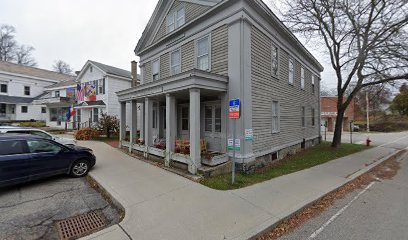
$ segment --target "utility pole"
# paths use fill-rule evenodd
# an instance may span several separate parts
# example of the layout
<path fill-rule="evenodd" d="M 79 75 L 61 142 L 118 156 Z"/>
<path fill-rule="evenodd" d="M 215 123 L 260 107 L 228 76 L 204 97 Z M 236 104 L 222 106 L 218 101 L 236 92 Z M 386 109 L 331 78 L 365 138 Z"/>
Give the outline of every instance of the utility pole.
<path fill-rule="evenodd" d="M 370 127 L 369 112 L 369 99 L 368 92 L 366 92 L 366 105 L 367 121 L 367 132 L 370 132 Z"/>

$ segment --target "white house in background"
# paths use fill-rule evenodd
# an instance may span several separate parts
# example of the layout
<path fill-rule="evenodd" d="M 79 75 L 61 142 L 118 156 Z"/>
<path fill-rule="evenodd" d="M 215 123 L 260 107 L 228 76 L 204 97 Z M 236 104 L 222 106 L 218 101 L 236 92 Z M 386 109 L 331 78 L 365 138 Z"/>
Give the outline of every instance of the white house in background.
<path fill-rule="evenodd" d="M 75 116 L 67 122 L 67 113 L 71 111 L 74 106 L 75 102 L 75 92 L 77 85 L 73 78 L 72 80 L 62 81 L 52 85 L 45 88 L 45 93 L 40 96 L 40 97 L 33 101 L 34 104 L 41 105 L 45 106 L 45 112 L 47 112 L 45 119 L 47 126 L 57 128 L 66 128 L 71 129 L 77 127 Z"/>
<path fill-rule="evenodd" d="M 120 106 L 116 92 L 130 88 L 132 83 L 132 72 L 89 60 L 86 63 L 80 72 L 77 77 L 76 82 L 85 92 L 85 96 L 83 100 L 77 98 L 77 102 L 74 107 L 77 113 L 75 121 L 80 124 L 81 127 L 88 127 L 97 125 L 102 112 L 106 112 L 108 115 L 119 116 Z M 95 88 L 96 98 L 92 99 L 87 96 L 87 86 L 91 86 Z M 130 115 L 129 118 L 126 122 L 130 122 Z"/>
<path fill-rule="evenodd" d="M 51 86 L 63 81 L 69 81 L 74 79 L 74 77 L 67 75 L 54 72 L 37 68 L 29 67 L 8 62 L 0 61 L 0 121 L 16 121 L 31 120 L 31 119 L 44 121 L 49 117 L 47 109 L 45 105 L 34 104 L 33 101 L 43 96 L 47 87 Z"/>

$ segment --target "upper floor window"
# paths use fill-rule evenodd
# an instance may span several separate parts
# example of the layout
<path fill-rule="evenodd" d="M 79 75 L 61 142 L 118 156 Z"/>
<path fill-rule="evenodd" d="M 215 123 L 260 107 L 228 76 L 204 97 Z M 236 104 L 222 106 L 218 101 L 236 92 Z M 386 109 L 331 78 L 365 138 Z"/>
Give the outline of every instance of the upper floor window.
<path fill-rule="evenodd" d="M 46 109 L 46 107 L 41 107 L 41 113 L 43 113 L 43 114 L 47 112 Z"/>
<path fill-rule="evenodd" d="M 289 84 L 293 85 L 294 83 L 294 64 L 292 59 L 289 59 Z"/>
<path fill-rule="evenodd" d="M 55 91 L 55 97 L 60 97 L 60 91 Z"/>
<path fill-rule="evenodd" d="M 159 80 L 160 64 L 159 59 L 158 59 L 154 61 L 153 60 L 152 67 L 153 81 L 155 81 Z"/>
<path fill-rule="evenodd" d="M 272 52 L 271 56 L 272 58 L 271 62 L 272 66 L 272 74 L 273 76 L 277 76 L 278 72 L 278 47 L 274 45 L 272 45 Z"/>
<path fill-rule="evenodd" d="M 29 96 L 30 94 L 30 87 L 28 86 L 24 86 L 24 95 Z"/>
<path fill-rule="evenodd" d="M 98 86 L 99 90 L 98 88 L 98 93 L 101 94 L 105 94 L 105 78 L 103 79 L 97 80 L 99 81 Z"/>
<path fill-rule="evenodd" d="M 171 53 L 171 72 L 172 75 L 177 74 L 181 72 L 181 56 L 180 49 Z"/>
<path fill-rule="evenodd" d="M 93 70 L 93 66 L 90 66 L 90 71 L 92 74 Z"/>
<path fill-rule="evenodd" d="M 166 22 L 167 22 L 167 32 L 169 33 L 182 26 L 185 22 L 185 8 L 183 7 L 180 8 L 168 14 Z"/>
<path fill-rule="evenodd" d="M 304 89 L 305 87 L 305 74 L 304 67 L 301 67 L 301 89 Z"/>
<path fill-rule="evenodd" d="M 6 84 L 1 84 L 0 87 L 0 92 L 3 93 L 7 93 L 8 91 L 8 85 Z"/>
<path fill-rule="evenodd" d="M 303 105 L 301 109 L 301 115 L 302 113 L 301 118 L 301 125 L 303 128 L 306 127 L 305 111 L 305 107 Z"/>
<path fill-rule="evenodd" d="M 209 70 L 209 36 L 205 36 L 207 37 L 202 38 L 197 41 L 197 65 L 198 69 L 206 71 Z"/>
<path fill-rule="evenodd" d="M 314 96 L 315 92 L 315 77 L 316 76 L 312 75 L 311 84 L 312 82 L 311 88 L 312 86 L 312 93 Z"/>

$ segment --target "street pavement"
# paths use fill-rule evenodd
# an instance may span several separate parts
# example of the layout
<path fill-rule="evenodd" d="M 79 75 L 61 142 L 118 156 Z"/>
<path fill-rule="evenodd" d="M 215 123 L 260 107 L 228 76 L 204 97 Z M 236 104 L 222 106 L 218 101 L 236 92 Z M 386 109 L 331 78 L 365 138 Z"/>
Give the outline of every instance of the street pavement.
<path fill-rule="evenodd" d="M 321 165 L 241 189 L 229 191 L 217 191 L 196 183 L 147 163 L 133 158 L 128 155 L 101 142 L 80 142 L 81 145 L 92 148 L 98 160 L 97 165 L 89 174 L 125 208 L 125 219 L 119 224 L 87 237 L 85 239 L 207 239 L 215 240 L 220 239 L 247 239 L 275 224 L 312 202 L 359 176 L 397 152 L 401 140 L 389 145 L 384 145 L 338 159 Z M 408 136 L 402 140 L 408 140 Z"/>
<path fill-rule="evenodd" d="M 407 147 L 408 137 L 408 130 L 403 132 L 389 133 L 381 133 L 373 132 L 369 133 L 359 132 L 353 132 L 352 137 L 353 143 L 360 144 L 365 144 L 367 138 L 371 139 L 371 146 L 387 146 L 392 147 L 398 149 L 403 149 Z M 342 137 L 342 143 L 350 143 L 350 132 L 343 132 Z M 333 137 L 333 133 L 327 131 L 326 141 L 332 141 Z M 325 134 L 324 132 L 321 133 L 323 140 L 325 139 Z"/>
<path fill-rule="evenodd" d="M 55 222 L 64 219 L 97 210 L 101 210 L 105 216 L 109 225 L 119 222 L 119 217 L 117 213 L 101 196 L 98 192 L 91 188 L 85 179 L 63 177 L 55 177 L 0 189 L 0 240 L 24 240 L 45 239 L 50 240 L 59 238 L 57 231 L 55 227 Z"/>
<path fill-rule="evenodd" d="M 380 182 L 375 182 L 366 192 L 360 189 L 351 193 L 345 198 L 337 201 L 333 206 L 318 217 L 311 220 L 306 223 L 292 233 L 281 238 L 281 240 L 295 240 L 299 239 L 318 240 L 342 240 L 346 239 L 377 240 L 397 240 L 408 239 L 408 188 L 407 184 L 408 180 L 408 157 L 404 157 L 401 162 L 401 168 L 396 176 L 391 180 L 380 180 Z M 318 234 L 313 234 L 316 230 L 320 230 Z M 341 209 L 346 209 L 339 215 Z M 338 215 L 337 218 L 332 217 Z"/>

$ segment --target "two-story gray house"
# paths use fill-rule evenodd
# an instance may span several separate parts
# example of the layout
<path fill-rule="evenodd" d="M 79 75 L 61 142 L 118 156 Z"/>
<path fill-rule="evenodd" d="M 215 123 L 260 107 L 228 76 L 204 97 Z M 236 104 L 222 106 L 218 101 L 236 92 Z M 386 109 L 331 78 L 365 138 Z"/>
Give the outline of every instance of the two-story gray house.
<path fill-rule="evenodd" d="M 319 141 L 319 102 L 320 74 L 323 70 L 322 66 L 261 0 L 160 0 L 134 52 L 140 57 L 141 82 L 131 88 L 117 93 L 121 106 L 121 136 L 122 145 L 150 154 L 164 157 L 168 165 L 172 160 L 186 163 L 190 172 L 195 173 L 203 163 L 208 164 L 208 160 L 201 155 L 203 147 L 219 156 L 228 156 L 228 141 L 233 135 L 232 120 L 228 118 L 228 105 L 230 99 L 241 99 L 241 118 L 236 121 L 236 129 L 240 147 L 236 162 L 243 171 L 250 170 L 259 163 L 277 158 L 281 158 L 298 149 L 312 145 Z M 133 105 L 129 113 L 132 117 L 130 144 L 125 141 L 126 103 Z M 177 144 L 181 142 L 189 144 L 189 157 L 181 158 Z M 140 119 L 140 136 L 145 146 L 136 145 L 136 119 Z M 166 151 L 158 151 L 154 145 L 159 142 L 166 142 Z M 141 109 L 141 116 L 137 116 L 138 105 Z"/>

